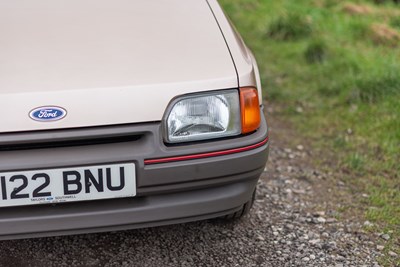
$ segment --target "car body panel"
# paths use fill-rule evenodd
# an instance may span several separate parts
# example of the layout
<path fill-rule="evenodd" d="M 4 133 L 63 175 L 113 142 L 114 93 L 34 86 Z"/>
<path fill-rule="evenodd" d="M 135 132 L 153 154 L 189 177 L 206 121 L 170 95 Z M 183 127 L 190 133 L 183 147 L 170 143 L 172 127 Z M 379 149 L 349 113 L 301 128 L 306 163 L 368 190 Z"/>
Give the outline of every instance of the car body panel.
<path fill-rule="evenodd" d="M 99 0 L 40 0 L 36 1 L 22 0 L 8 1 L 0 0 L 0 30 L 2 37 L 0 43 L 0 111 L 3 122 L 0 126 L 0 132 L 26 131 L 154 121 L 160 121 L 169 102 L 175 96 L 187 93 L 237 87 L 237 76 L 231 56 L 219 27 L 206 1 L 184 0 L 159 1 Z M 33 109 L 44 105 L 59 106 L 67 110 L 68 114 L 63 120 L 51 123 L 39 123 L 31 120 L 27 115 Z M 151 110 L 147 108 L 149 103 L 155 104 Z"/>
<path fill-rule="evenodd" d="M 259 99 L 262 104 L 262 91 L 258 69 L 257 63 L 252 53 L 246 45 L 234 26 L 225 15 L 223 11 L 216 0 L 207 0 L 218 22 L 225 39 L 228 45 L 230 52 L 235 64 L 236 71 L 237 71 L 239 87 L 254 87 L 258 89 L 260 99 Z"/>

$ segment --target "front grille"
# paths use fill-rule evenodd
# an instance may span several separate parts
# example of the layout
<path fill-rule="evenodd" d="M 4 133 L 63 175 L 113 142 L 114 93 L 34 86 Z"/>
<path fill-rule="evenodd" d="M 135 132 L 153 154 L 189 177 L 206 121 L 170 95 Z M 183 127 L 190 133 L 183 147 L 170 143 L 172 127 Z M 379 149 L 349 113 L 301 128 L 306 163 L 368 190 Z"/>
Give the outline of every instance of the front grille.
<path fill-rule="evenodd" d="M 143 137 L 145 133 L 135 131 L 129 126 L 117 126 L 113 127 L 99 127 L 76 129 L 56 130 L 32 132 L 27 132 L 4 134 L 0 134 L 0 151 L 8 151 L 23 150 L 40 149 L 66 147 L 85 146 L 108 144 L 137 141 Z"/>
<path fill-rule="evenodd" d="M 85 146 L 116 143 L 136 141 L 142 137 L 139 135 L 134 135 L 132 136 L 128 136 L 110 137 L 90 139 L 76 140 L 56 141 L 52 142 L 52 141 L 41 142 L 22 144 L 8 145 L 4 145 L 0 146 L 0 151 L 28 150 L 33 149 L 38 149 L 53 148 L 64 147 Z"/>

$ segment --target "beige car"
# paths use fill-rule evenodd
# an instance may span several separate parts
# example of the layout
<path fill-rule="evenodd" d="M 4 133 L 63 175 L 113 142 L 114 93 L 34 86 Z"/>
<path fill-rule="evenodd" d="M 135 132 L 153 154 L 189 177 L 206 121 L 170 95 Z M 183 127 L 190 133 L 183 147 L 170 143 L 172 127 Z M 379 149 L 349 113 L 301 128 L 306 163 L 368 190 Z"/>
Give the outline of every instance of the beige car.
<path fill-rule="evenodd" d="M 260 80 L 255 59 L 228 21 L 216 0 L 137 0 L 0 0 L 0 238 L 5 239 L 96 232 L 154 226 L 219 217 L 236 218 L 247 212 L 251 206 L 258 178 L 263 171 L 268 155 L 268 131 L 263 111 Z"/>

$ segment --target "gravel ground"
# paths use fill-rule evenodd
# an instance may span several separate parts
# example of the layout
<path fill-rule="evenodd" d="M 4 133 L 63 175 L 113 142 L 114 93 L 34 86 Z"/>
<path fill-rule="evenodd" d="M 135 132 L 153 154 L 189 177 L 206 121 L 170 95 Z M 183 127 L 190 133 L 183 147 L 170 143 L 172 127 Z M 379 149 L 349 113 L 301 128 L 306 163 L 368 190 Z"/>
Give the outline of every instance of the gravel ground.
<path fill-rule="evenodd" d="M 0 241 L 0 266 L 178 266 L 364 266 L 379 266 L 375 259 L 383 254 L 381 244 L 391 236 L 375 237 L 363 230 L 369 223 L 347 220 L 336 221 L 335 203 L 321 201 L 321 185 L 331 176 L 306 166 L 311 153 L 301 144 L 289 149 L 276 133 L 273 139 L 269 163 L 259 183 L 255 204 L 250 214 L 235 222 L 226 222 L 219 220 L 213 220 L 162 227 L 110 233 L 9 241 Z"/>

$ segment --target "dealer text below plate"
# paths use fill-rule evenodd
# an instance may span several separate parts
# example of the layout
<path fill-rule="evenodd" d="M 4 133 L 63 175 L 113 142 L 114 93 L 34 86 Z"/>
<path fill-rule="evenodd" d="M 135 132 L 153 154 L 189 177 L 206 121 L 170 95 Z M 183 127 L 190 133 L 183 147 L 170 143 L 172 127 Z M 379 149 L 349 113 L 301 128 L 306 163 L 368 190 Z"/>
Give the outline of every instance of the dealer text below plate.
<path fill-rule="evenodd" d="M 135 164 L 131 163 L 125 164 L 118 164 L 68 168 L 12 172 L 0 173 L 0 207 L 17 206 L 41 204 L 93 200 L 130 197 L 136 196 L 136 187 Z"/>

